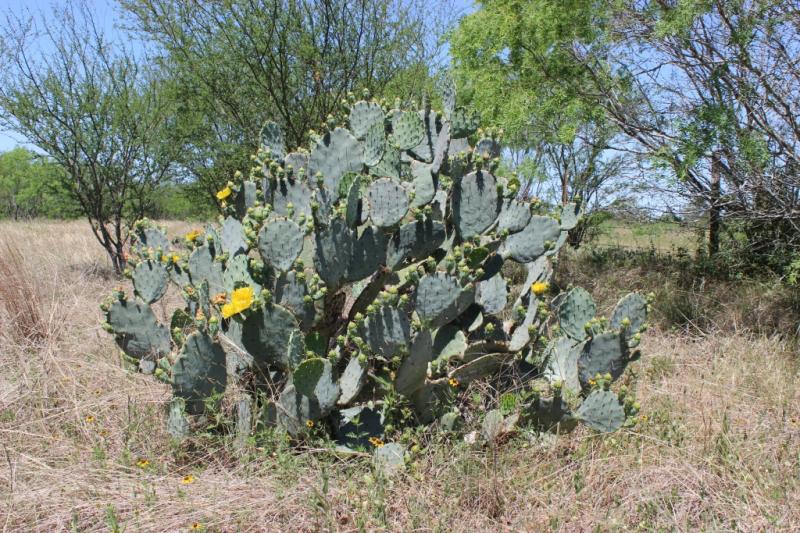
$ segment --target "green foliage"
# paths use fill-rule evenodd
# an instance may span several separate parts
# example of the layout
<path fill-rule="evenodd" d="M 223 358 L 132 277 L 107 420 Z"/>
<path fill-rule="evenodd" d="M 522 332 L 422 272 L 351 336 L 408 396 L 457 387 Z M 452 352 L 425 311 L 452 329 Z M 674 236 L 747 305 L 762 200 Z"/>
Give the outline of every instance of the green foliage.
<path fill-rule="evenodd" d="M 283 154 L 275 126 L 268 123 L 249 175 L 239 174 L 217 193 L 223 209 L 220 224 L 186 236 L 188 249 L 171 241 L 148 221 L 139 222 L 131 273 L 137 298 L 129 300 L 120 292 L 104 305 L 109 328 L 128 355 L 171 381 L 178 401 L 171 409 L 170 424 L 179 436 L 211 416 L 201 408 L 202 398 L 217 397 L 234 381 L 258 406 L 239 410 L 239 431 L 250 432 L 252 412 L 274 412 L 268 422 L 301 439 L 322 428 L 334 430 L 342 445 L 356 446 L 367 432 L 380 468 L 393 469 L 403 465 L 404 451 L 397 441 L 400 429 L 446 417 L 452 427 L 457 393 L 471 382 L 511 373 L 527 384 L 534 376 L 553 376 L 542 353 L 550 326 L 547 289 L 552 272 L 551 261 L 581 216 L 576 204 L 550 214 L 542 204 L 518 200 L 518 186 L 511 178 L 497 174 L 496 139 L 483 133 L 476 144 L 481 150 L 465 149 L 448 158 L 448 145 L 470 148 L 466 140 L 451 139 L 452 120 L 462 120 L 454 107 L 449 119 L 428 109 L 383 108 L 377 119 L 382 142 L 405 137 L 394 179 L 384 176 L 364 162 L 364 146 L 344 124 L 356 110 L 370 106 L 352 97 L 342 115 L 329 121 L 328 130 L 311 144 L 307 159 L 301 151 Z M 648 309 L 642 297 L 624 298 L 614 316 L 616 330 L 595 316 L 590 294 L 575 288 L 565 299 L 549 302 L 572 338 L 569 349 L 586 339 L 578 358 L 561 358 L 562 371 L 581 378 L 571 396 L 577 401 L 597 384 L 594 375 L 606 390 L 580 411 L 561 401 L 562 381 L 553 377 L 551 397 L 526 403 L 506 398 L 502 407 L 507 414 L 515 409 L 540 426 L 555 419 L 563 430 L 582 420 L 603 432 L 619 428 L 628 413 L 607 388 L 631 360 Z M 180 285 L 186 306 L 173 317 L 172 349 L 165 353 L 168 331 L 156 323 L 149 304 L 158 300 L 168 278 Z M 442 162 L 430 185 L 414 176 L 419 127 L 423 138 L 438 139 L 430 156 Z M 510 290 L 502 266 L 508 261 L 519 263 L 528 275 L 519 291 Z M 498 410 L 495 431 L 507 430 L 520 413 L 505 421 Z M 412 207 L 412 201 L 432 187 L 432 194 Z"/>
<path fill-rule="evenodd" d="M 24 148 L 18 147 L 0 155 L 0 217 L 6 217 L 15 219 L 40 217 L 53 218 L 74 218 L 80 214 L 80 207 L 65 189 L 62 183 L 62 170 L 55 164 L 40 156 Z"/>
<path fill-rule="evenodd" d="M 279 1 L 275 0 L 212 2 L 198 10 L 193 0 L 122 0 L 121 5 L 130 16 L 137 31 L 159 52 L 161 65 L 170 73 L 169 93 L 177 112 L 172 142 L 184 149 L 178 155 L 181 165 L 195 177 L 199 185 L 190 191 L 210 200 L 235 171 L 246 168 L 249 156 L 258 149 L 260 127 L 269 119 L 280 125 L 288 145 L 299 146 L 309 143 L 308 130 L 320 128 L 330 114 L 336 114 L 349 90 L 365 87 L 374 94 L 390 98 L 419 97 L 431 88 L 430 63 L 437 55 L 442 25 L 449 15 L 446 2 L 434 6 L 419 0 L 356 2 L 338 0 L 322 3 L 303 0 Z"/>

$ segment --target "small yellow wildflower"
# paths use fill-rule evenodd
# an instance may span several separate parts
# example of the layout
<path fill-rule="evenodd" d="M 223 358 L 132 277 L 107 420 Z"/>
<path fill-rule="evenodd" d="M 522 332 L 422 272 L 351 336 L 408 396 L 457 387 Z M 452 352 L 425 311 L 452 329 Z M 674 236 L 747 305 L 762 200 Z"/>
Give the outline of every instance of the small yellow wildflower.
<path fill-rule="evenodd" d="M 597 382 L 596 381 L 595 379 L 589 379 L 588 382 L 590 385 L 591 386 L 595 386 Z"/>
<path fill-rule="evenodd" d="M 226 186 L 226 187 L 216 193 L 216 198 L 221 201 L 223 201 L 227 199 L 232 193 L 232 191 L 230 187 Z"/>
<path fill-rule="evenodd" d="M 149 459 L 144 458 L 137 460 L 137 466 L 140 468 L 145 468 L 149 467 L 150 463 Z"/>
<path fill-rule="evenodd" d="M 374 447 L 380 447 L 384 446 L 384 442 L 379 438 L 377 437 L 371 437 L 370 436 L 369 441 Z"/>
<path fill-rule="evenodd" d="M 196 478 L 192 475 L 187 475 L 182 478 L 181 483 L 185 485 L 188 485 L 194 483 L 195 479 Z"/>
<path fill-rule="evenodd" d="M 230 303 L 223 305 L 221 311 L 223 318 L 229 318 L 234 315 L 242 312 L 250 307 L 254 300 L 254 292 L 252 287 L 242 287 L 244 288 L 235 289 L 232 294 Z"/>
<path fill-rule="evenodd" d="M 199 522 L 195 522 L 191 524 L 190 529 L 190 530 L 197 531 L 202 530 L 203 528 L 202 524 L 199 523 Z"/>
<path fill-rule="evenodd" d="M 534 282 L 531 286 L 532 292 L 537 296 L 544 294 L 548 290 L 549 286 L 548 282 Z"/>
<path fill-rule="evenodd" d="M 85 417 L 85 421 L 88 423 L 93 423 L 97 420 L 96 419 L 93 415 L 88 415 Z"/>
<path fill-rule="evenodd" d="M 178 263 L 180 260 L 180 255 L 176 254 L 173 254 L 171 258 L 173 263 Z"/>
<path fill-rule="evenodd" d="M 190 231 L 185 235 L 185 239 L 190 242 L 193 242 L 203 233 L 201 229 L 196 228 Z"/>
<path fill-rule="evenodd" d="M 309 419 L 309 420 L 306 421 L 306 426 L 310 429 L 314 427 L 314 421 Z"/>
<path fill-rule="evenodd" d="M 451 387 L 456 388 L 458 387 L 460 383 L 459 382 L 458 380 L 454 378 L 450 378 L 448 382 Z"/>

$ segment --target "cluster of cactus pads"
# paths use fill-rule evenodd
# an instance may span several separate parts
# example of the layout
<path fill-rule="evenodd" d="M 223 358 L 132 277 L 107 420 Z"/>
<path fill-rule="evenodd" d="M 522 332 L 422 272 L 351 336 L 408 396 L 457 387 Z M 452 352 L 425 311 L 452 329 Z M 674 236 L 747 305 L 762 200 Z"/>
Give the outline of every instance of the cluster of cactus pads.
<path fill-rule="evenodd" d="M 550 213 L 541 202 L 521 199 L 516 178 L 499 176 L 499 134 L 477 130 L 478 117 L 455 104 L 454 90 L 445 90 L 441 115 L 424 102 L 419 110 L 349 97 L 341 117 L 329 117 L 323 134 L 312 133 L 311 149 L 287 152 L 281 128 L 271 122 L 264 127 L 259 151 L 247 176 L 238 172 L 218 195 L 224 209 L 219 223 L 171 242 L 162 230 L 147 221 L 138 222 L 129 267 L 134 289 L 132 298 L 119 289 L 103 305 L 107 326 L 126 356 L 142 370 L 172 384 L 174 395 L 167 425 L 175 436 L 187 435 L 223 395 L 235 395 L 238 430 L 247 433 L 261 424 L 278 426 L 294 437 L 324 428 L 344 446 L 378 446 L 396 439 L 401 427 L 457 417 L 458 394 L 474 380 L 485 378 L 538 386 L 518 403 L 519 420 L 542 429 L 568 429 L 580 421 L 599 431 L 617 430 L 634 410 L 631 399 L 608 389 L 638 352 L 634 348 L 645 325 L 648 301 L 636 293 L 622 299 L 609 320 L 595 318 L 595 303 L 581 287 L 555 297 L 549 290 L 553 258 L 580 217 L 579 205 L 569 204 Z M 153 305 L 165 295 L 170 282 L 179 288 L 185 305 L 173 312 L 169 326 L 160 323 Z M 521 288 L 508 282 L 509 261 L 528 274 Z M 387 444 L 385 456 L 398 452 Z"/>

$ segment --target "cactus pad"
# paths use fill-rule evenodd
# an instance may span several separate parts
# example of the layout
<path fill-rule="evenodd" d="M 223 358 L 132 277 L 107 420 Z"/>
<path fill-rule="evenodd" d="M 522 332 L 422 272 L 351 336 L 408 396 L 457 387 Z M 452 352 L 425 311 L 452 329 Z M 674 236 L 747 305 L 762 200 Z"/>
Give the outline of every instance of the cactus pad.
<path fill-rule="evenodd" d="M 290 269 L 302 251 L 304 243 L 304 232 L 294 221 L 285 219 L 273 219 L 264 224 L 258 236 L 258 249 L 265 262 L 280 271 L 284 272 Z"/>
<path fill-rule="evenodd" d="M 422 119 L 417 112 L 411 111 L 395 111 L 392 115 L 392 128 L 393 136 L 400 149 L 404 150 L 408 150 L 412 149 L 421 143 L 425 136 L 425 126 Z"/>
<path fill-rule="evenodd" d="M 174 363 L 172 371 L 172 381 L 174 395 L 184 399 L 186 403 L 186 411 L 191 414 L 197 414 L 203 411 L 203 402 L 210 397 L 224 392 L 227 382 L 225 354 L 221 346 L 210 338 L 206 333 L 196 332 L 188 336 L 179 356 Z"/>
<path fill-rule="evenodd" d="M 527 263 L 535 260 L 547 251 L 547 243 L 550 242 L 554 244 L 560 233 L 560 227 L 557 221 L 549 216 L 532 216 L 526 226 L 520 231 L 509 236 L 504 245 L 504 254 L 514 260 L 521 263 Z"/>
<path fill-rule="evenodd" d="M 170 336 L 165 327 L 159 324 L 150 306 L 143 302 L 127 300 L 121 301 L 116 299 L 109 308 L 106 319 L 113 329 L 117 344 L 128 355 L 135 358 L 154 358 L 168 354 L 170 350 Z"/>
<path fill-rule="evenodd" d="M 628 361 L 628 351 L 624 337 L 614 332 L 608 332 L 589 339 L 584 345 L 578 361 L 578 368 L 580 381 L 585 387 L 598 373 L 602 376 L 608 373 L 615 379 L 619 378 L 624 371 Z"/>
<path fill-rule="evenodd" d="M 369 102 L 361 100 L 357 102 L 351 107 L 349 117 L 349 123 L 350 129 L 355 137 L 361 139 L 367 135 L 370 128 L 376 124 L 380 125 L 382 130 L 385 117 L 385 115 L 380 105 L 376 102 Z"/>
<path fill-rule="evenodd" d="M 371 184 L 367 191 L 367 197 L 370 217 L 374 224 L 380 227 L 387 227 L 395 225 L 402 220 L 408 210 L 408 195 L 406 189 L 397 181 L 387 178 L 383 178 L 375 181 Z"/>
<path fill-rule="evenodd" d="M 261 148 L 269 151 L 273 159 L 283 159 L 286 150 L 285 145 L 284 135 L 279 125 L 274 122 L 269 121 L 264 124 L 260 133 Z"/>
<path fill-rule="evenodd" d="M 576 417 L 592 429 L 599 432 L 611 432 L 615 431 L 621 427 L 625 421 L 625 412 L 623 407 L 620 403 L 618 397 L 614 392 L 603 390 L 595 390 L 588 395 L 576 412 Z"/>
<path fill-rule="evenodd" d="M 490 226 L 497 218 L 500 208 L 497 181 L 494 176 L 486 172 L 478 171 L 467 174 L 455 184 L 453 195 L 453 219 L 461 239 L 469 239 L 480 234 Z"/>
<path fill-rule="evenodd" d="M 314 147 L 309 158 L 310 173 L 314 175 L 318 172 L 322 173 L 326 187 L 332 191 L 338 191 L 338 185 L 341 178 L 346 172 L 359 172 L 362 167 L 364 158 L 363 147 L 346 129 L 338 128 L 325 134 Z"/>
<path fill-rule="evenodd" d="M 421 387 L 424 383 L 426 375 L 428 363 L 431 361 L 433 342 L 430 331 L 423 329 L 417 334 L 412 343 L 409 354 L 405 357 L 397 371 L 395 382 L 395 388 L 398 393 L 409 396 Z"/>
<path fill-rule="evenodd" d="M 267 305 L 247 316 L 242 326 L 242 343 L 245 348 L 253 357 L 258 368 L 265 368 L 271 364 L 290 369 L 294 368 L 302 359 L 305 353 L 304 337 L 293 314 L 284 307 L 277 305 Z"/>
<path fill-rule="evenodd" d="M 303 361 L 296 367 L 292 375 L 292 381 L 297 391 L 303 395 L 316 400 L 322 412 L 328 412 L 334 405 L 340 394 L 339 386 L 333 375 L 332 365 L 327 359 L 317 358 L 311 358 Z"/>
<path fill-rule="evenodd" d="M 135 291 L 145 302 L 149 304 L 158 300 L 165 294 L 170 276 L 166 268 L 162 265 L 153 261 L 143 261 L 136 266 L 133 272 L 133 280 Z"/>
<path fill-rule="evenodd" d="M 611 328 L 617 330 L 621 329 L 623 320 L 627 318 L 630 322 L 628 329 L 629 332 L 634 333 L 638 331 L 645 323 L 647 319 L 647 301 L 641 294 L 635 293 L 631 293 L 622 298 L 617 304 L 612 313 L 610 323 Z"/>
<path fill-rule="evenodd" d="M 411 335 L 409 318 L 402 309 L 383 304 L 374 314 L 367 317 L 362 326 L 358 328 L 360 335 L 366 342 L 372 352 L 390 358 L 407 348 Z"/>
<path fill-rule="evenodd" d="M 434 327 L 443 325 L 453 320 L 468 308 L 474 300 L 474 289 L 468 289 L 462 288 L 454 277 L 443 273 L 436 273 L 422 277 L 417 288 L 416 299 L 416 308 L 421 320 Z"/>
<path fill-rule="evenodd" d="M 584 289 L 580 287 L 576 287 L 568 293 L 560 304 L 558 310 L 559 323 L 562 329 L 567 335 L 576 340 L 580 341 L 586 338 L 587 334 L 585 330 L 585 325 L 594 318 L 596 311 L 596 306 L 590 294 Z"/>
<path fill-rule="evenodd" d="M 411 222 L 400 227 L 399 231 L 394 234 L 388 245 L 387 254 L 387 267 L 396 268 L 404 263 L 407 259 L 411 259 L 427 257 L 442 245 L 446 237 L 444 225 L 437 221 L 427 218 L 422 221 Z"/>

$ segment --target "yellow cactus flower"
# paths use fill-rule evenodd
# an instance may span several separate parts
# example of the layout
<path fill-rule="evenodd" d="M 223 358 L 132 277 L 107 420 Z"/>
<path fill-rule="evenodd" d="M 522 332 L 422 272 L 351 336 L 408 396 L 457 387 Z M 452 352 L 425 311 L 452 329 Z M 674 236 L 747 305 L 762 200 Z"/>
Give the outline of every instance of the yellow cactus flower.
<path fill-rule="evenodd" d="M 306 426 L 310 429 L 314 427 L 314 421 L 309 419 L 309 420 L 306 421 Z"/>
<path fill-rule="evenodd" d="M 185 235 L 185 239 L 190 242 L 194 242 L 199 237 L 203 234 L 202 230 L 197 228 L 190 231 Z"/>
<path fill-rule="evenodd" d="M 377 437 L 371 437 L 370 436 L 369 441 L 374 447 L 380 447 L 384 446 L 384 442 L 379 438 Z"/>
<path fill-rule="evenodd" d="M 227 199 L 232 193 L 232 191 L 230 187 L 226 186 L 226 187 L 216 193 L 216 198 L 221 201 L 223 201 Z"/>
<path fill-rule="evenodd" d="M 234 315 L 242 312 L 250 307 L 254 300 L 254 292 L 252 287 L 242 287 L 244 288 L 235 289 L 232 294 L 230 303 L 223 305 L 221 311 L 223 318 L 229 318 Z"/>
<path fill-rule="evenodd" d="M 531 286 L 532 292 L 537 296 L 544 294 L 548 290 L 549 286 L 548 282 L 534 282 Z"/>
<path fill-rule="evenodd" d="M 188 485 L 194 483 L 195 479 L 196 478 L 192 475 L 187 475 L 182 478 L 181 483 L 185 485 Z"/>
<path fill-rule="evenodd" d="M 174 263 L 178 263 L 180 260 L 180 255 L 176 254 L 173 254 L 171 258 L 172 262 Z"/>

